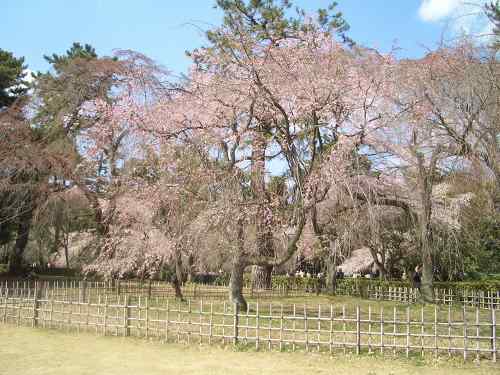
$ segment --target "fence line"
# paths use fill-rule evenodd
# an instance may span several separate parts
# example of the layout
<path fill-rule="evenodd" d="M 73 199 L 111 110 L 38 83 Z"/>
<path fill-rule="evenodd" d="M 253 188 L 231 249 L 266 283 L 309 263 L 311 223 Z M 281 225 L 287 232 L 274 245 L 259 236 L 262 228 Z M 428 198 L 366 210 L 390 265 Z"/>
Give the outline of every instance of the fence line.
<path fill-rule="evenodd" d="M 102 295 L 96 301 L 67 298 L 54 294 L 55 290 L 37 288 L 24 290 L 17 295 L 5 287 L 0 294 L 0 315 L 3 323 L 27 326 L 82 331 L 91 331 L 99 335 L 132 336 L 158 339 L 163 342 L 239 345 L 252 346 L 259 350 L 299 350 L 332 352 L 337 350 L 356 353 L 369 352 L 390 353 L 394 355 L 459 355 L 466 359 L 490 359 L 496 362 L 498 351 L 498 327 L 496 321 L 496 309 L 437 307 L 418 307 L 409 306 L 377 309 L 334 305 L 288 305 L 258 302 L 249 304 L 246 311 L 239 311 L 235 306 L 215 301 L 190 300 L 185 303 L 156 297 L 134 297 L 130 295 Z"/>
<path fill-rule="evenodd" d="M 72 297 L 77 294 L 82 298 L 104 294 L 111 295 L 120 295 L 124 294 L 166 297 L 174 296 L 175 292 L 171 284 L 161 281 L 149 281 L 143 282 L 131 280 L 94 281 L 76 280 L 1 280 L 0 285 L 0 290 L 7 289 L 16 291 L 34 288 L 36 283 L 43 283 L 43 287 L 55 291 L 57 296 Z M 392 287 L 369 285 L 363 289 L 354 283 L 345 283 L 339 282 L 335 295 L 355 296 L 373 300 L 402 302 L 411 304 L 417 302 L 419 297 L 418 289 L 406 287 Z M 500 309 L 500 291 L 489 291 L 461 289 L 439 289 L 434 289 L 436 303 L 446 305 L 456 304 L 484 309 Z M 280 286 L 270 289 L 254 289 L 246 286 L 243 291 L 248 298 L 265 299 L 279 297 L 304 297 L 321 291 L 311 288 L 291 288 L 284 286 Z M 227 299 L 227 286 L 217 286 L 202 284 L 188 284 L 183 287 L 183 295 L 189 298 L 220 299 Z"/>

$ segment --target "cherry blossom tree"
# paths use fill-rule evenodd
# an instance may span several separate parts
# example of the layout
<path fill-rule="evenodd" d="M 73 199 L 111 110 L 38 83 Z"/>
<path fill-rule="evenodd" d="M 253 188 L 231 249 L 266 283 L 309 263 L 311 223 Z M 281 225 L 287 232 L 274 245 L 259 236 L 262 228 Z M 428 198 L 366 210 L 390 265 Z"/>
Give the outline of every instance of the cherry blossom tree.
<path fill-rule="evenodd" d="M 484 181 L 493 181 L 492 200 L 496 213 L 500 212 L 500 144 L 498 135 L 500 131 L 498 118 L 499 114 L 499 64 L 494 52 L 483 47 L 476 46 L 470 41 L 466 41 L 453 46 L 443 47 L 433 52 L 422 62 L 428 66 L 422 77 L 426 86 L 424 96 L 429 109 L 433 116 L 433 124 L 440 129 L 443 134 L 455 149 L 453 153 L 459 158 L 465 158 L 482 172 Z"/>

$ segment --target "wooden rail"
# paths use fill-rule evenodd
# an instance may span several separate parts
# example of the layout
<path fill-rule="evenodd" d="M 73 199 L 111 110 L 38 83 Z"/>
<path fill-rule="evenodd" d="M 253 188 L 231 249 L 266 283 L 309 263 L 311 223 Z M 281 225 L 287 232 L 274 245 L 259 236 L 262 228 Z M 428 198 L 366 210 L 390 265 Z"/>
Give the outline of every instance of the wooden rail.
<path fill-rule="evenodd" d="M 0 294 L 0 317 L 4 324 L 94 332 L 99 335 L 131 336 L 157 339 L 163 342 L 239 345 L 253 346 L 258 350 L 301 350 L 327 352 L 339 351 L 360 354 L 377 352 L 398 355 L 458 355 L 466 359 L 496 361 L 498 353 L 498 327 L 496 321 L 496 309 L 481 309 L 477 307 L 433 306 L 369 307 L 338 305 L 309 305 L 265 303 L 261 302 L 249 303 L 247 311 L 238 311 L 236 307 L 219 301 L 198 299 L 185 302 L 163 298 L 125 295 L 102 295 L 97 299 L 83 301 L 74 295 L 62 296 L 55 294 L 55 290 L 21 289 L 14 291 L 4 288 Z"/>

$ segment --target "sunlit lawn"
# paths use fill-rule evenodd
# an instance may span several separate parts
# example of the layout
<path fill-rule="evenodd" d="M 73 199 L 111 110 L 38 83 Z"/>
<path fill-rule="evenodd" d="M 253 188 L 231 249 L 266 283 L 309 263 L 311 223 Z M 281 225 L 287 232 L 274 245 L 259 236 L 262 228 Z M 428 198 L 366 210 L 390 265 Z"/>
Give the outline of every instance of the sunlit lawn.
<path fill-rule="evenodd" d="M 157 342 L 151 342 L 131 338 L 99 337 L 83 333 L 78 334 L 29 328 L 0 325 L 0 374 L 7 375 L 51 374 L 92 375 L 136 374 L 140 375 L 163 374 L 340 374 L 385 374 L 500 374 L 500 368 L 485 361 L 478 365 L 471 362 L 464 364 L 459 360 L 412 359 L 408 360 L 394 359 L 390 357 L 340 355 L 332 356 L 314 353 L 237 352 L 233 349 L 193 345 L 187 346 L 172 344 L 163 345 Z"/>

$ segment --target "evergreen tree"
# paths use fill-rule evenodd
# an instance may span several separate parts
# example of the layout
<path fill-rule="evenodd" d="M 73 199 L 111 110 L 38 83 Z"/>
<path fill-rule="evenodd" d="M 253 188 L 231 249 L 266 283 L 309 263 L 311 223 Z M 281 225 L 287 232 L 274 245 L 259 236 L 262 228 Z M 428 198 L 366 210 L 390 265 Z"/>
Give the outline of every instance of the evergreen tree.
<path fill-rule="evenodd" d="M 10 105 L 20 96 L 24 95 L 27 90 L 27 85 L 24 79 L 26 74 L 24 71 L 26 69 L 26 65 L 24 65 L 24 57 L 17 58 L 10 52 L 0 49 L 0 109 L 1 109 Z"/>
<path fill-rule="evenodd" d="M 56 73 L 60 73 L 63 67 L 69 63 L 76 58 L 87 59 L 89 60 L 98 58 L 96 51 L 91 45 L 87 44 L 83 45 L 78 42 L 74 42 L 70 49 L 68 49 L 64 55 L 58 55 L 54 53 L 50 56 L 44 55 L 45 60 L 50 63 L 56 72 Z"/>
<path fill-rule="evenodd" d="M 500 47 L 500 1 L 498 0 L 496 2 L 496 3 L 491 2 L 491 3 L 485 5 L 486 13 L 491 22 L 493 23 L 494 27 L 493 32 L 495 36 L 494 47 L 495 48 L 499 49 Z"/>

